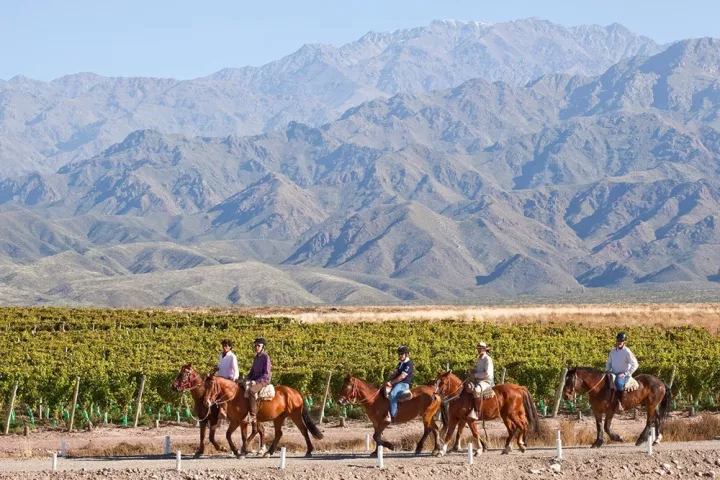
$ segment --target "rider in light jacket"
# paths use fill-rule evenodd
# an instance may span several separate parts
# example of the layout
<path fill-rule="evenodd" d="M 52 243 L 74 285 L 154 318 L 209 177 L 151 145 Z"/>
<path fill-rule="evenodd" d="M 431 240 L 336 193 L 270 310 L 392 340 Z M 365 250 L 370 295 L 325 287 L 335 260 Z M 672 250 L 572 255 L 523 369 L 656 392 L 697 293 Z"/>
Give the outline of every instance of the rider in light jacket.
<path fill-rule="evenodd" d="M 623 412 L 622 402 L 624 398 L 624 393 L 625 385 L 639 366 L 637 359 L 626 345 L 627 337 L 626 333 L 620 332 L 616 338 L 616 347 L 611 350 L 606 365 L 606 371 L 610 372 L 616 375 L 615 382 L 615 386 L 618 393 L 618 410 Z"/>

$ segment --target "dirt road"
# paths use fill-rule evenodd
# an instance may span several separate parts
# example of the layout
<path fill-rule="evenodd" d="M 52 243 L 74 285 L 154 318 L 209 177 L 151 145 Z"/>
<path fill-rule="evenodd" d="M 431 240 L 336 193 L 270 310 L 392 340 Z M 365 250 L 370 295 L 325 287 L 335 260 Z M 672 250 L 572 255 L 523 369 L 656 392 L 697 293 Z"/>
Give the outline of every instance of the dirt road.
<path fill-rule="evenodd" d="M 502 456 L 497 449 L 474 458 L 474 465 L 469 465 L 466 453 L 451 454 L 442 458 L 435 458 L 428 455 L 415 457 L 407 453 L 386 453 L 382 471 L 377 468 L 377 461 L 365 455 L 322 453 L 307 461 L 296 454 L 288 455 L 286 470 L 279 470 L 279 458 L 260 459 L 251 457 L 241 460 L 221 454 L 199 459 L 183 457 L 181 473 L 175 472 L 175 457 L 149 456 L 114 458 L 71 458 L 58 460 L 58 472 L 51 473 L 51 458 L 7 459 L 0 461 L 0 479 L 15 478 L 26 480 L 46 478 L 61 479 L 97 479 L 101 478 L 142 480 L 215 478 L 228 480 L 253 478 L 288 479 L 336 479 L 416 478 L 420 479 L 477 478 L 506 480 L 511 479 L 572 478 L 623 479 L 668 476 L 672 478 L 716 478 L 720 473 L 720 443 L 709 441 L 657 445 L 653 456 L 648 456 L 645 448 L 626 445 L 607 446 L 597 451 L 583 446 L 564 449 L 564 460 L 554 462 L 555 450 L 546 448 L 530 449 L 524 454 L 516 452 L 508 456 Z"/>

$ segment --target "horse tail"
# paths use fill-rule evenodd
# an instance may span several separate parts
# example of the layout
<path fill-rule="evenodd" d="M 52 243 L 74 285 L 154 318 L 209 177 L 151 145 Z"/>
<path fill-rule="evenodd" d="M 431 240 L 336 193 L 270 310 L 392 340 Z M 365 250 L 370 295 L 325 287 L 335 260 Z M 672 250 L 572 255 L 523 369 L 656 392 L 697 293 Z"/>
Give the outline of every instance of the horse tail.
<path fill-rule="evenodd" d="M 665 389 L 665 394 L 660 404 L 659 409 L 659 425 L 662 426 L 669 416 L 671 405 L 672 396 L 671 387 L 666 383 L 664 383 Z"/>
<path fill-rule="evenodd" d="M 303 422 L 310 433 L 314 438 L 319 440 L 324 438 L 324 436 L 312 419 L 310 415 L 303 402 L 302 407 L 302 416 Z"/>
<path fill-rule="evenodd" d="M 523 404 L 528 420 L 528 426 L 530 431 L 539 436 L 541 430 L 538 412 L 535 404 L 531 395 L 529 391 L 526 387 L 522 387 Z"/>

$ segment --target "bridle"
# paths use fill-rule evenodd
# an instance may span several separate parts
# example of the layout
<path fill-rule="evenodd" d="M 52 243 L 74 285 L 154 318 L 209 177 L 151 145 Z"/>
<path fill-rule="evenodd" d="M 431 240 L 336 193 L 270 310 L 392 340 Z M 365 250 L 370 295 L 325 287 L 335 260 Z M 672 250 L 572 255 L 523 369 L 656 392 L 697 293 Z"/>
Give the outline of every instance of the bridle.
<path fill-rule="evenodd" d="M 184 392 L 190 391 L 195 389 L 201 386 L 202 382 L 197 383 L 193 385 L 192 382 L 194 380 L 193 376 L 193 372 L 190 370 L 183 370 L 182 374 L 183 376 L 183 381 L 178 385 L 177 390 Z"/>
<path fill-rule="evenodd" d="M 239 388 L 232 397 L 225 399 L 218 400 L 214 398 L 220 394 L 215 392 L 222 392 L 219 386 L 217 377 L 213 375 L 212 379 L 213 383 L 212 386 L 206 394 L 212 398 L 212 402 L 208 405 L 211 407 L 214 405 L 218 406 L 226 404 L 234 399 L 239 391 Z"/>
<path fill-rule="evenodd" d="M 573 373 L 573 383 L 572 381 L 573 391 L 577 391 L 581 389 L 577 387 L 578 378 L 579 378 L 577 374 L 577 369 L 575 369 Z M 598 382 L 591 388 L 587 389 L 587 393 L 591 393 L 592 392 L 606 379 L 606 375 L 604 374 L 603 374 Z M 584 379 L 583 381 L 582 380 L 583 384 L 585 383 Z"/>
<path fill-rule="evenodd" d="M 450 395 L 448 398 L 444 398 L 443 401 L 444 403 L 448 403 L 455 400 L 462 394 L 462 390 L 464 386 L 468 381 L 466 378 Z M 441 397 L 445 395 L 439 393 L 440 381 L 441 381 L 439 377 L 436 381 L 436 385 L 434 391 L 435 394 L 439 394 Z"/>

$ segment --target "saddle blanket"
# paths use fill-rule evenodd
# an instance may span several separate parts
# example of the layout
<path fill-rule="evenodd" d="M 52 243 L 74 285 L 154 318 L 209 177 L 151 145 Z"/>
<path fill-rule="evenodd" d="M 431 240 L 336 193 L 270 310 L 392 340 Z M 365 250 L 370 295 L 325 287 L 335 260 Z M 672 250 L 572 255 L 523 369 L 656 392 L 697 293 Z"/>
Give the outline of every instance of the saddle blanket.
<path fill-rule="evenodd" d="M 411 390 L 406 390 L 402 392 L 401 392 L 397 398 L 397 402 L 400 403 L 404 402 L 413 398 L 413 396 Z M 385 398 L 389 399 L 390 397 L 391 388 L 388 388 L 386 385 L 383 389 L 383 391 Z"/>
<path fill-rule="evenodd" d="M 467 388 L 468 392 L 472 393 L 475 398 L 483 398 L 483 401 L 494 397 L 495 393 L 493 389 L 489 382 L 481 381 L 476 384 L 468 383 Z"/>
<path fill-rule="evenodd" d="M 630 376 L 624 386 L 624 391 L 629 392 L 635 391 L 636 390 L 640 388 L 640 385 L 635 378 L 631 377 Z M 616 375 L 612 374 L 611 373 L 613 385 L 615 385 L 615 383 Z"/>
<path fill-rule="evenodd" d="M 275 389 L 272 384 L 268 384 L 268 385 L 261 389 L 256 396 L 257 401 L 269 401 L 273 399 L 275 395 Z M 250 382 L 246 382 L 244 386 L 247 393 L 250 386 Z"/>

